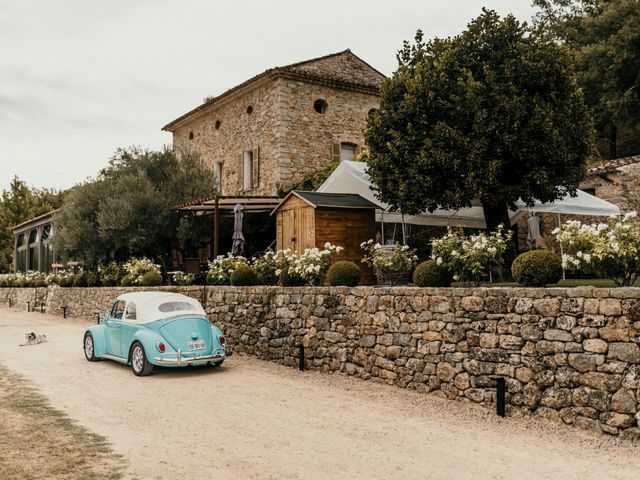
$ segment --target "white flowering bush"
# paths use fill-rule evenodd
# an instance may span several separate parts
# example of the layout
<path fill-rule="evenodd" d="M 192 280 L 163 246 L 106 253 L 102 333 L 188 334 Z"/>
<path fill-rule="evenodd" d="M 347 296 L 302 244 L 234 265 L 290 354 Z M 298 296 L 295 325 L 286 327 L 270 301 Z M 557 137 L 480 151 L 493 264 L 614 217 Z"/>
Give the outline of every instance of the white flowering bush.
<path fill-rule="evenodd" d="M 221 285 L 230 285 L 230 277 L 233 271 L 240 265 L 248 265 L 249 263 L 245 257 L 241 256 L 235 256 L 230 253 L 226 255 L 218 255 L 215 259 L 208 262 L 209 269 L 207 276 L 207 280 L 210 284 Z"/>
<path fill-rule="evenodd" d="M 153 261 L 145 257 L 139 258 L 133 257 L 123 264 L 124 269 L 126 273 L 122 280 L 122 285 L 141 285 L 145 274 L 152 272 L 161 276 L 161 267 L 153 262 Z"/>
<path fill-rule="evenodd" d="M 344 247 L 332 245 L 330 242 L 326 242 L 323 249 L 315 247 L 306 250 L 301 254 L 290 253 L 287 260 L 289 273 L 299 277 L 310 285 L 321 285 L 325 275 L 330 266 L 331 262 L 332 256 L 341 252 Z"/>
<path fill-rule="evenodd" d="M 196 275 L 193 273 L 189 273 L 189 274 L 179 271 L 173 275 L 173 282 L 178 285 L 185 286 L 191 285 L 194 283 Z"/>
<path fill-rule="evenodd" d="M 372 267 L 379 279 L 388 279 L 392 285 L 396 285 L 412 271 L 418 259 L 415 250 L 406 245 L 396 243 L 395 245 L 382 245 L 370 239 L 360 245 L 365 254 L 362 259 L 362 261 Z"/>
<path fill-rule="evenodd" d="M 43 287 L 47 285 L 46 280 L 46 276 L 44 273 L 36 271 L 27 271 L 26 273 L 22 272 L 11 273 L 2 276 L 0 283 L 0 287 Z"/>
<path fill-rule="evenodd" d="M 637 215 L 635 211 L 626 214 L 621 218 L 614 215 L 609 218 L 607 223 L 591 224 L 584 224 L 578 220 L 570 220 L 552 232 L 563 249 L 562 263 L 564 268 L 572 268 L 587 273 L 593 273 L 613 280 L 619 286 L 632 286 L 640 274 L 640 226 L 635 220 Z"/>
<path fill-rule="evenodd" d="M 75 276 L 75 272 L 72 270 L 61 269 L 56 272 L 46 275 L 45 280 L 46 285 L 57 285 L 63 287 L 67 287 L 72 286 Z"/>
<path fill-rule="evenodd" d="M 490 270 L 500 265 L 507 250 L 512 233 L 500 227 L 494 232 L 488 233 L 482 232 L 467 236 L 461 228 L 451 229 L 442 237 L 431 241 L 432 251 L 431 258 L 435 260 L 438 265 L 442 265 L 452 273 L 454 281 L 466 281 L 479 285 L 488 275 Z"/>
<path fill-rule="evenodd" d="M 253 259 L 252 262 L 251 267 L 255 274 L 259 285 L 276 285 L 283 268 L 289 266 L 291 254 L 290 248 L 285 250 L 280 250 L 276 252 L 270 251 L 265 252 L 262 256 Z"/>

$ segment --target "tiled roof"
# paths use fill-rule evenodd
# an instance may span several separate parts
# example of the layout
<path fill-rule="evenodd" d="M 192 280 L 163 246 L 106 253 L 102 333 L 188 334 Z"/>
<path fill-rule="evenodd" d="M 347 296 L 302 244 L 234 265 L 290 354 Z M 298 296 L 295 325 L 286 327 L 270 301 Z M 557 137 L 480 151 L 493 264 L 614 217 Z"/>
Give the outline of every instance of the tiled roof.
<path fill-rule="evenodd" d="M 640 155 L 633 156 L 627 157 L 610 160 L 589 168 L 587 172 L 587 176 L 598 175 L 615 171 L 619 168 L 624 166 L 636 163 L 640 163 Z"/>
<path fill-rule="evenodd" d="M 261 79 L 283 77 L 351 90 L 374 94 L 379 94 L 380 81 L 376 83 L 357 81 L 348 81 L 343 78 L 333 75 L 329 72 L 312 72 L 306 71 L 300 68 L 310 64 L 341 55 L 349 55 L 361 62 L 379 75 L 381 80 L 386 76 L 371 66 L 348 49 L 343 51 L 284 66 L 280 67 L 271 68 L 247 80 L 217 96 L 210 99 L 164 126 L 161 130 L 172 131 L 173 127 L 183 120 L 201 111 L 253 83 Z"/>

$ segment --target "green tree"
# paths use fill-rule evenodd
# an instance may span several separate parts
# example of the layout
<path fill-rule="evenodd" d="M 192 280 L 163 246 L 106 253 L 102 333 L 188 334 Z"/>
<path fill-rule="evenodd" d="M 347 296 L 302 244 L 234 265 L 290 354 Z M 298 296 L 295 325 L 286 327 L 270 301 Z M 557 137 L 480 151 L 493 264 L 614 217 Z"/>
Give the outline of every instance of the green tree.
<path fill-rule="evenodd" d="M 536 20 L 558 40 L 569 47 L 576 62 L 578 79 L 584 90 L 586 100 L 593 113 L 598 136 L 598 152 L 605 157 L 612 158 L 640 153 L 640 3 L 636 0 L 534 0 L 534 4 L 541 8 Z"/>
<path fill-rule="evenodd" d="M 521 198 L 530 205 L 537 199 L 548 203 L 575 191 L 584 174 L 587 156 L 591 148 L 592 123 L 572 69 L 570 57 L 565 48 L 511 16 L 502 19 L 493 11 L 483 10 L 483 14 L 469 24 L 467 30 L 453 38 L 436 39 L 424 44 L 422 34 L 419 30 L 413 44 L 406 42 L 397 55 L 399 67 L 392 77 L 382 83 L 380 108 L 369 116 L 365 135 L 370 149 L 369 172 L 380 200 L 411 215 L 438 208 L 455 209 L 471 206 L 477 198 L 482 204 L 488 229 L 493 229 L 502 223 L 509 225 L 508 208 Z"/>
<path fill-rule="evenodd" d="M 108 257 L 122 259 L 133 255 L 138 256 L 146 255 L 166 261 L 172 249 L 181 247 L 177 233 L 182 216 L 171 208 L 186 201 L 213 195 L 213 179 L 211 170 L 201 162 L 197 155 L 187 152 L 178 156 L 168 147 L 158 152 L 131 148 L 118 150 L 106 168 L 101 171 L 97 179 L 75 187 L 69 194 L 56 218 L 56 233 L 54 240 L 57 250 L 66 257 L 82 258 L 91 265 Z M 205 223 L 209 219 L 194 217 L 189 220 L 192 229 L 180 228 L 181 238 L 184 242 L 196 242 L 189 235 L 200 235 L 199 223 Z"/>
<path fill-rule="evenodd" d="M 58 208 L 62 202 L 65 192 L 48 189 L 31 188 L 22 180 L 15 176 L 11 182 L 8 190 L 3 191 L 0 200 L 0 273 L 13 270 L 13 260 L 14 242 L 12 229 L 15 225 Z"/>

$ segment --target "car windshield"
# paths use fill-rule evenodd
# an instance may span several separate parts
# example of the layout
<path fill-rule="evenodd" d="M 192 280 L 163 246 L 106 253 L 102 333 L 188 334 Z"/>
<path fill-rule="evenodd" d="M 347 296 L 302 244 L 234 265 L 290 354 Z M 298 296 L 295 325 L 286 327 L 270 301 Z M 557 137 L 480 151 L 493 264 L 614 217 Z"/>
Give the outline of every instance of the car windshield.
<path fill-rule="evenodd" d="M 174 301 L 172 302 L 167 302 L 163 303 L 158 307 L 159 311 L 166 313 L 169 312 L 191 311 L 196 308 L 188 302 L 180 301 Z"/>

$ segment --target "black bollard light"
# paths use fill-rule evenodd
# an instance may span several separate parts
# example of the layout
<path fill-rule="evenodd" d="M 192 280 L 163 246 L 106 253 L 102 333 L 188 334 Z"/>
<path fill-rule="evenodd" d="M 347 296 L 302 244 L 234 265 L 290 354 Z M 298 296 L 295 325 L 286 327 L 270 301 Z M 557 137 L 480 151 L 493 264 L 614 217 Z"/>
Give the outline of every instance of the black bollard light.
<path fill-rule="evenodd" d="M 40 313 L 43 314 L 44 314 L 44 309 L 45 305 L 46 304 L 42 303 L 40 305 Z"/>
<path fill-rule="evenodd" d="M 27 303 L 27 312 L 30 312 L 31 310 L 30 303 L 29 301 L 25 302 Z"/>
<path fill-rule="evenodd" d="M 61 307 L 63 311 L 63 318 L 66 318 L 67 314 L 67 308 L 68 307 L 65 306 Z"/>
<path fill-rule="evenodd" d="M 12 308 L 12 299 L 10 298 L 8 298 L 9 306 L 9 308 Z"/>
<path fill-rule="evenodd" d="M 496 381 L 496 412 L 498 416 L 505 417 L 505 392 L 506 388 L 505 377 L 490 377 Z"/>
<path fill-rule="evenodd" d="M 299 370 L 304 372 L 305 368 L 305 354 L 304 345 L 302 344 L 298 346 L 299 350 Z"/>

